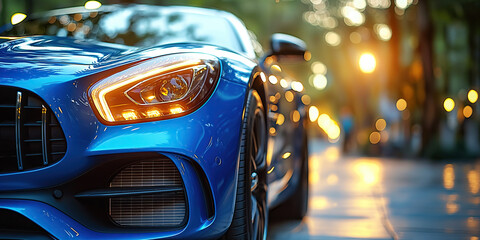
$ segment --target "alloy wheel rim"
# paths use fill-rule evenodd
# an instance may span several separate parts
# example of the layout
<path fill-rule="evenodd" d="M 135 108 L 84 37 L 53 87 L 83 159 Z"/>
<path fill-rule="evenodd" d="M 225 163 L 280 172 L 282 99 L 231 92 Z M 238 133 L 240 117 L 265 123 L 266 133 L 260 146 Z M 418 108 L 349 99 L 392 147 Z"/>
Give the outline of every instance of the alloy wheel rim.
<path fill-rule="evenodd" d="M 266 163 L 265 159 L 266 143 L 266 131 L 265 118 L 262 109 L 256 109 L 252 127 L 251 128 L 250 152 L 249 156 L 251 167 L 251 207 L 250 205 L 251 213 L 251 233 L 252 239 L 264 239 L 266 236 L 266 192 L 267 188 L 266 183 Z"/>

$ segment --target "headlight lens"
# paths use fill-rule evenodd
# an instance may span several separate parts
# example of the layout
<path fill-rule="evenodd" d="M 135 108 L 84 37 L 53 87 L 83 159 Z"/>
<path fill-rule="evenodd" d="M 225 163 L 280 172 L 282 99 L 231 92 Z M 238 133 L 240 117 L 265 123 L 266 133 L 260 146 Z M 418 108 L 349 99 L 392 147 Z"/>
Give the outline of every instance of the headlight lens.
<path fill-rule="evenodd" d="M 207 54 L 195 53 L 185 53 L 167 55 L 146 61 L 97 82 L 89 90 L 90 97 L 99 115 L 108 123 L 121 123 L 145 121 L 181 115 L 193 111 L 206 101 L 215 87 L 220 71 L 220 64 L 216 58 Z"/>

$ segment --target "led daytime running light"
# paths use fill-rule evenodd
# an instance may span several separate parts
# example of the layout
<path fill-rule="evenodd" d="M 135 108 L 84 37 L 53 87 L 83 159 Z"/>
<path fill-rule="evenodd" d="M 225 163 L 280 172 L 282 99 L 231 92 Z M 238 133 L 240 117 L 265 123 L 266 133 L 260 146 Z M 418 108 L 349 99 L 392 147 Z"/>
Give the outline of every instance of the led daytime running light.
<path fill-rule="evenodd" d="M 153 118 L 162 118 L 183 113 L 191 110 L 207 99 L 218 78 L 220 67 L 218 60 L 210 55 L 197 53 L 188 53 L 184 54 L 172 54 L 145 61 L 124 71 L 112 75 L 94 84 L 89 91 L 90 97 L 100 117 L 108 123 L 127 121 L 142 121 Z M 138 101 L 134 99 L 143 99 L 144 92 L 151 93 L 152 89 L 161 89 L 153 92 L 161 92 L 164 96 L 153 95 L 148 97 L 153 101 Z M 175 93 L 170 92 L 163 86 L 169 86 L 172 90 L 181 89 Z M 168 100 L 172 94 L 173 99 Z M 176 84 L 182 80 L 180 85 Z"/>

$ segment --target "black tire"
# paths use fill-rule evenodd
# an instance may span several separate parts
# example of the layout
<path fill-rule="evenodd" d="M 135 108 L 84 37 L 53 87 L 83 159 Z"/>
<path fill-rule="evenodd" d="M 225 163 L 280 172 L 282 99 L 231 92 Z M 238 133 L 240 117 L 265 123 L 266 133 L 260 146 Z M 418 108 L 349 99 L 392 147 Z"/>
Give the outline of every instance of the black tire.
<path fill-rule="evenodd" d="M 308 169 L 308 137 L 306 131 L 306 126 L 304 126 L 304 132 L 302 152 L 302 165 L 300 173 L 300 181 L 294 193 L 283 203 L 277 207 L 272 211 L 271 216 L 277 219 L 284 220 L 302 220 L 305 215 L 306 215 L 308 208 L 309 185 L 308 180 L 309 176 Z"/>
<path fill-rule="evenodd" d="M 242 126 L 242 134 L 240 148 L 240 158 L 236 196 L 235 209 L 231 225 L 224 238 L 236 240 L 253 239 L 266 239 L 266 233 L 268 217 L 268 210 L 266 204 L 266 193 L 267 189 L 266 180 L 266 144 L 267 136 L 264 109 L 260 96 L 255 90 L 250 90 L 245 111 L 245 115 Z M 258 180 L 255 189 L 252 184 L 256 179 Z M 253 177 L 255 172 L 257 178 Z"/>

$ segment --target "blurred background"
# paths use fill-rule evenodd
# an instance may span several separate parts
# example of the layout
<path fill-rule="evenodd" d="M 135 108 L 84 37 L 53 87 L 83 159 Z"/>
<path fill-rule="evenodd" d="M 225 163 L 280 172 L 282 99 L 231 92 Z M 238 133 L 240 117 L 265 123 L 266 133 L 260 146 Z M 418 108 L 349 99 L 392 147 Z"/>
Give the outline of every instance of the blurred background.
<path fill-rule="evenodd" d="M 281 65 L 284 70 L 303 84 L 303 91 L 309 96 L 302 99 L 308 105 L 311 123 L 311 135 L 336 144 L 345 154 L 356 156 L 421 157 L 434 159 L 473 158 L 480 156 L 480 106 L 477 102 L 480 83 L 480 19 L 477 15 L 480 8 L 480 1 L 476 0 L 244 0 L 200 0 L 124 1 L 102 0 L 100 4 L 127 3 L 146 3 L 160 5 L 189 5 L 226 10 L 241 18 L 249 30 L 256 35 L 264 50 L 268 52 L 270 35 L 279 32 L 293 35 L 305 40 L 312 57 L 305 63 L 285 63 Z M 85 0 L 0 0 L 0 25 L 24 19 L 24 15 L 60 8 L 85 5 Z"/>

